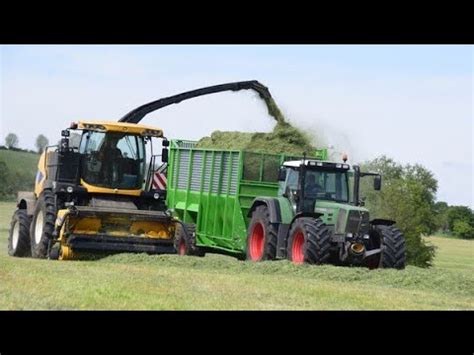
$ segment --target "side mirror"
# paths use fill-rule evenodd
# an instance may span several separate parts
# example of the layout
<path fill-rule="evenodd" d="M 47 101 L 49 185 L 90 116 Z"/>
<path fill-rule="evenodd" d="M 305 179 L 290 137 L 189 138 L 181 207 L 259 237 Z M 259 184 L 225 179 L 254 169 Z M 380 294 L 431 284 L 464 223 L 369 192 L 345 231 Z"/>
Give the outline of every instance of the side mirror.
<path fill-rule="evenodd" d="M 295 202 L 298 202 L 299 200 L 299 190 L 291 190 L 291 194 L 292 198 Z"/>
<path fill-rule="evenodd" d="M 69 150 L 69 139 L 67 138 L 62 138 L 60 141 L 60 149 L 58 149 L 62 152 L 65 152 Z"/>
<path fill-rule="evenodd" d="M 162 144 L 163 147 L 168 147 L 169 145 L 169 141 L 167 139 L 163 139 Z"/>
<path fill-rule="evenodd" d="M 374 178 L 374 190 L 378 191 L 381 190 L 381 180 L 382 180 L 380 175 L 376 175 Z"/>
<path fill-rule="evenodd" d="M 70 131 L 68 130 L 62 130 L 61 132 L 61 136 L 64 137 L 69 137 L 70 135 Z"/>
<path fill-rule="evenodd" d="M 286 169 L 284 168 L 280 168 L 278 177 L 278 181 L 285 181 L 286 179 Z"/>
<path fill-rule="evenodd" d="M 167 164 L 168 160 L 168 150 L 167 148 L 163 148 L 162 151 L 162 162 L 164 163 L 166 162 Z"/>

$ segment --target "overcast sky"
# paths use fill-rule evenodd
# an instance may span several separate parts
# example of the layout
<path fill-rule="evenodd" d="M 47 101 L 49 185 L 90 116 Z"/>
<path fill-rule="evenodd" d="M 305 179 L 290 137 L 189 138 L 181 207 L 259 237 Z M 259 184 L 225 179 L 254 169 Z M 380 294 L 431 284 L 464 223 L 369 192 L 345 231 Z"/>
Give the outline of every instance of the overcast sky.
<path fill-rule="evenodd" d="M 135 107 L 156 99 L 200 87 L 227 82 L 257 79 L 268 87 L 276 101 L 293 124 L 312 131 L 319 141 L 334 148 L 335 152 L 346 151 L 352 164 L 384 154 L 402 163 L 420 163 L 433 171 L 439 183 L 437 199 L 473 207 L 473 46 L 102 46 L 1 46 L 0 71 L 1 88 L 0 145 L 9 132 L 19 135 L 20 147 L 33 149 L 35 138 L 42 133 L 53 143 L 59 139 L 60 131 L 74 121 L 82 119 L 99 119 L 116 120 Z M 163 128 L 168 138 L 198 139 L 216 130 L 270 131 L 274 125 L 264 106 L 253 92 L 224 93 L 198 98 L 165 108 L 147 116 L 142 122 Z"/>

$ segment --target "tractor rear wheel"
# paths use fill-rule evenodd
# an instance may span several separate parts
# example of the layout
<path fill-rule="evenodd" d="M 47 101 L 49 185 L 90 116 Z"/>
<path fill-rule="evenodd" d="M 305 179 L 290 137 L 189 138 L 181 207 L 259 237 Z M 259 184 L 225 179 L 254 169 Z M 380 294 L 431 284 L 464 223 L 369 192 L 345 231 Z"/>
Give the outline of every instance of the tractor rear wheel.
<path fill-rule="evenodd" d="M 31 256 L 30 239 L 30 232 L 29 232 L 31 220 L 27 214 L 26 210 L 19 209 L 15 211 L 15 212 L 12 218 L 9 235 L 8 244 L 8 254 L 11 256 L 20 257 L 24 257 Z"/>
<path fill-rule="evenodd" d="M 256 261 L 271 260 L 275 259 L 276 255 L 277 237 L 277 228 L 270 221 L 270 215 L 267 206 L 262 205 L 257 207 L 253 212 L 248 231 L 247 241 L 246 256 L 248 260 Z"/>
<path fill-rule="evenodd" d="M 44 190 L 36 203 L 30 228 L 31 253 L 34 258 L 47 258 L 49 241 L 53 238 L 54 227 L 56 218 L 57 210 L 56 210 L 54 194 L 48 190 Z"/>
<path fill-rule="evenodd" d="M 329 261 L 331 254 L 331 247 L 330 232 L 326 225 L 321 221 L 323 220 L 307 217 L 301 217 L 296 220 L 291 228 L 288 241 L 287 254 L 289 260 L 296 264 L 308 263 L 313 264 L 321 264 L 326 263 Z"/>
<path fill-rule="evenodd" d="M 372 269 L 377 268 L 387 268 L 404 269 L 406 262 L 406 255 L 405 238 L 399 229 L 394 226 L 375 225 L 371 234 L 371 237 L 377 239 L 379 246 L 382 250 L 379 258 L 375 259 L 368 263 L 368 267 Z"/>
<path fill-rule="evenodd" d="M 200 247 L 196 246 L 196 224 L 184 224 L 186 231 L 183 230 L 183 226 L 179 223 L 176 228 L 175 240 L 174 245 L 176 250 L 178 254 L 182 256 L 186 255 L 199 256 L 201 257 L 205 256 L 205 253 Z"/>

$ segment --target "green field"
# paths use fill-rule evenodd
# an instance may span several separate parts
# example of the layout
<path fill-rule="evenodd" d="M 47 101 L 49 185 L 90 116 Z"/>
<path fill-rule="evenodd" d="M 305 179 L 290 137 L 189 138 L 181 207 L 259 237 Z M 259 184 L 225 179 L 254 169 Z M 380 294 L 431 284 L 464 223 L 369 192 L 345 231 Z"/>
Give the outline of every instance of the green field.
<path fill-rule="evenodd" d="M 92 261 L 52 261 L 9 257 L 6 252 L 9 221 L 15 204 L 0 202 L 0 309 L 312 309 L 316 310 L 361 309 L 474 309 L 474 242 L 449 238 L 430 237 L 431 241 L 439 247 L 433 269 L 423 269 L 409 266 L 406 270 L 368 270 L 364 268 L 324 266 L 296 266 L 286 261 L 257 263 L 243 262 L 230 257 L 210 254 L 204 258 L 180 257 L 172 255 L 150 256 L 142 254 L 119 254 Z"/>
<path fill-rule="evenodd" d="M 39 158 L 39 154 L 29 153 L 30 152 L 12 151 L 0 149 L 0 160 L 3 160 L 6 164 L 9 170 L 14 172 L 19 171 L 30 171 L 33 175 L 36 171 Z"/>

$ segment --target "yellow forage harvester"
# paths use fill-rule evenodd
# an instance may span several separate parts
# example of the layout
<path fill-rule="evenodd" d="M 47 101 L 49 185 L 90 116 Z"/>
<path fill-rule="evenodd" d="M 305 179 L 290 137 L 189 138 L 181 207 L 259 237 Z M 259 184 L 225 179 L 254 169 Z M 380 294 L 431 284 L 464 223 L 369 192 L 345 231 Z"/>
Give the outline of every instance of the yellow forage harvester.
<path fill-rule="evenodd" d="M 62 131 L 62 138 L 59 145 L 48 147 L 40 157 L 34 192 L 20 192 L 18 196 L 18 207 L 13 217 L 9 249 L 10 256 L 32 256 L 38 258 L 72 259 L 84 251 L 108 251 L 162 253 L 174 253 L 173 238 L 176 223 L 165 206 L 166 190 L 153 183 L 157 169 L 167 164 L 168 143 L 161 129 L 128 122 L 81 121 Z M 159 140 L 163 147 L 161 155 L 153 155 L 152 140 Z M 147 152 L 151 153 L 147 160 Z"/>

